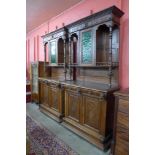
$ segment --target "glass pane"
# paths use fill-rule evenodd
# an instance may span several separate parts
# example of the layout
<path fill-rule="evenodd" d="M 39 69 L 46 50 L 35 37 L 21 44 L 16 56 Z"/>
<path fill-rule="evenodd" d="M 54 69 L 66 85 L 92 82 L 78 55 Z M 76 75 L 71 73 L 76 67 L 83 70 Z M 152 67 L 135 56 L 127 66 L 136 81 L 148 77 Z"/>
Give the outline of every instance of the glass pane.
<path fill-rule="evenodd" d="M 54 41 L 52 42 L 51 43 L 51 63 L 56 63 L 56 42 Z"/>
<path fill-rule="evenodd" d="M 92 36 L 90 35 L 92 35 L 91 31 L 85 31 L 87 32 L 83 32 L 82 35 L 82 63 L 88 64 L 92 63 Z"/>

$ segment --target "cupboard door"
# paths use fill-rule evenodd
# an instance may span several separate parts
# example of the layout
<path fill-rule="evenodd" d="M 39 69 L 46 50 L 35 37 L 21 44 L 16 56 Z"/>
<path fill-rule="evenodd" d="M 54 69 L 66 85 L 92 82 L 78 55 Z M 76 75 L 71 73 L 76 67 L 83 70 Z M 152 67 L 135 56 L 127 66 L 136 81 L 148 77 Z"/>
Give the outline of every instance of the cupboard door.
<path fill-rule="evenodd" d="M 66 110 L 67 108 L 66 112 L 66 116 L 67 116 L 76 121 L 77 122 L 81 121 L 80 120 L 80 98 L 77 93 L 78 92 L 71 92 L 67 91 L 66 94 Z"/>
<path fill-rule="evenodd" d="M 43 90 L 42 88 L 43 92 L 43 104 L 47 106 L 48 106 L 48 86 L 47 85 L 43 83 Z"/>
<path fill-rule="evenodd" d="M 59 93 L 57 89 L 58 88 L 50 87 L 49 90 L 49 104 L 50 108 L 54 109 L 54 110 L 58 111 L 59 107 L 58 105 L 59 103 Z"/>
<path fill-rule="evenodd" d="M 41 82 L 39 82 L 39 91 L 40 95 L 39 93 L 40 99 L 40 104 L 43 104 L 44 102 L 44 84 Z"/>
<path fill-rule="evenodd" d="M 102 136 L 105 136 L 106 134 L 106 125 L 107 109 L 107 105 L 105 100 L 100 98 L 96 92 L 94 92 L 94 94 L 92 96 L 86 95 L 84 93 L 83 98 L 83 113 L 84 111 L 83 118 L 83 122 L 84 126 L 89 127 L 87 128 L 91 129 L 100 134 L 102 134 Z"/>
<path fill-rule="evenodd" d="M 101 110 L 99 101 L 98 99 L 87 96 L 84 96 L 83 102 L 84 104 L 84 124 L 88 126 L 89 127 L 99 130 L 100 118 L 100 114 Z"/>

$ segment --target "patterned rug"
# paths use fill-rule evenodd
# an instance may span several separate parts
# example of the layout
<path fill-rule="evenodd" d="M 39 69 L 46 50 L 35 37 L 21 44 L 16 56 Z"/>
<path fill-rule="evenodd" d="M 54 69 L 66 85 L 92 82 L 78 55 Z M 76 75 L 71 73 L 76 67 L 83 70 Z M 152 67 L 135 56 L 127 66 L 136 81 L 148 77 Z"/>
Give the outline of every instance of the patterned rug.
<path fill-rule="evenodd" d="M 27 155 L 79 155 L 74 151 L 66 144 L 60 139 L 55 135 L 44 128 L 39 124 L 33 120 L 33 119 L 28 116 L 26 116 L 26 122 L 27 130 L 26 128 L 27 136 L 27 144 L 26 148 L 27 152 Z"/>

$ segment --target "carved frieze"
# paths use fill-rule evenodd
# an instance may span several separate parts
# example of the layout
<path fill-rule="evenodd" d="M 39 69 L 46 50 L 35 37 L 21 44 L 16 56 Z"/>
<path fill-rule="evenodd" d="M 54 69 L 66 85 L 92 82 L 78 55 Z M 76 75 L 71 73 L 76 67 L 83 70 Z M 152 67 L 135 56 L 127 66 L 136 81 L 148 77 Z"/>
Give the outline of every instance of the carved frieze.
<path fill-rule="evenodd" d="M 60 37 L 64 35 L 64 32 L 60 32 L 55 34 L 54 35 L 53 33 L 52 38 L 56 38 Z"/>
<path fill-rule="evenodd" d="M 43 40 L 43 42 L 47 42 L 52 39 L 52 36 L 47 36 L 49 37 L 45 37 Z"/>
<path fill-rule="evenodd" d="M 78 31 L 85 28 L 86 26 L 84 22 L 83 24 L 77 25 L 73 27 L 69 28 L 69 32 L 71 33 L 77 31 Z"/>
<path fill-rule="evenodd" d="M 88 26 L 93 26 L 97 24 L 103 23 L 103 22 L 112 20 L 112 16 L 110 15 L 106 15 L 108 16 L 104 16 L 93 19 L 95 20 L 91 20 L 88 22 Z"/>

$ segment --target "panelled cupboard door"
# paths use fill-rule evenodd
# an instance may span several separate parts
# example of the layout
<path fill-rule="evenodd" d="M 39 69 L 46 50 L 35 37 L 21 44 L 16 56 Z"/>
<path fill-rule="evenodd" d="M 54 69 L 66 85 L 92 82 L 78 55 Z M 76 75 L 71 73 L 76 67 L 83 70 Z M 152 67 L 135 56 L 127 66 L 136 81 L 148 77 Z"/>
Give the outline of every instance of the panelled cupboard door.
<path fill-rule="evenodd" d="M 83 118 L 83 124 L 89 128 L 90 128 L 95 131 L 104 135 L 105 133 L 105 127 L 106 111 L 106 103 L 105 101 L 100 99 L 97 97 L 93 97 L 85 95 L 83 97 L 83 109 L 84 113 Z"/>
<path fill-rule="evenodd" d="M 42 89 L 44 93 L 43 94 L 43 104 L 47 106 L 49 106 L 48 97 L 49 93 L 48 95 L 49 90 L 48 92 L 48 88 L 47 84 L 43 83 L 43 89 Z"/>
<path fill-rule="evenodd" d="M 75 92 L 73 91 L 66 91 L 66 100 L 65 107 L 66 105 L 65 111 L 66 109 L 65 114 L 65 116 L 68 117 L 77 122 L 80 122 L 80 111 L 81 97 L 77 94 L 76 90 Z"/>
<path fill-rule="evenodd" d="M 56 88 L 50 86 L 49 89 L 49 107 L 57 111 L 59 110 L 59 90 Z"/>
<path fill-rule="evenodd" d="M 39 82 L 39 91 L 40 95 L 39 93 L 40 99 L 40 104 L 43 104 L 44 102 L 44 91 L 43 87 L 44 89 L 44 84 L 41 82 Z"/>

